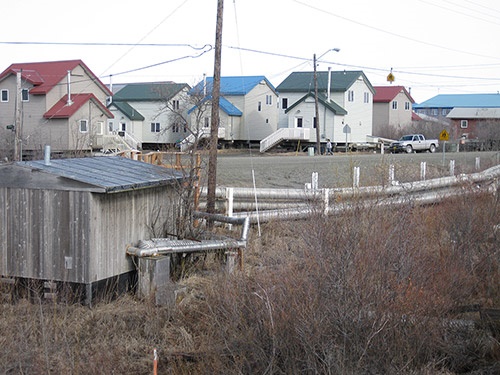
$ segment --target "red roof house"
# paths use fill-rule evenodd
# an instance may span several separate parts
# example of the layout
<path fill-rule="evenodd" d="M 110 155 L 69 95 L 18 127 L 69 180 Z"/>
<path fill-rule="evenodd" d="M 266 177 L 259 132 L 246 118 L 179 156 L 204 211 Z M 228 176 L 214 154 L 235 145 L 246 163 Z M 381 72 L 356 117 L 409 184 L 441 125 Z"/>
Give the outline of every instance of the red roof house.
<path fill-rule="evenodd" d="M 99 146 L 106 131 L 106 120 L 114 117 L 106 107 L 107 98 L 113 94 L 81 60 L 26 63 L 16 63 L 11 65 L 0 74 L 0 134 L 7 140 L 13 137 L 12 131 L 1 125 L 16 125 L 23 151 L 29 153 L 42 150 L 45 145 L 50 145 L 52 150 L 61 152 L 90 150 Z"/>
<path fill-rule="evenodd" d="M 415 102 L 404 86 L 394 86 L 374 86 L 376 92 L 373 98 L 373 135 L 382 135 L 378 133 L 386 133 L 388 129 L 407 126 L 411 124 L 412 118 L 412 104 Z"/>

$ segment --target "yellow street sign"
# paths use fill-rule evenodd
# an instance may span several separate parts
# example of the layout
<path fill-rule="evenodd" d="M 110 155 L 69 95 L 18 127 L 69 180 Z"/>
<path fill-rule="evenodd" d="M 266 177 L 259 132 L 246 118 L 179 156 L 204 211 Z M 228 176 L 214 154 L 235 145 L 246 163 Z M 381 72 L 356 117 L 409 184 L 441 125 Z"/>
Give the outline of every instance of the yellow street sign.
<path fill-rule="evenodd" d="M 442 141 L 448 141 L 449 139 L 449 134 L 445 129 L 440 133 L 439 138 Z"/>
<path fill-rule="evenodd" d="M 393 75 L 391 71 L 387 77 L 387 81 L 392 83 L 395 79 L 394 75 Z"/>

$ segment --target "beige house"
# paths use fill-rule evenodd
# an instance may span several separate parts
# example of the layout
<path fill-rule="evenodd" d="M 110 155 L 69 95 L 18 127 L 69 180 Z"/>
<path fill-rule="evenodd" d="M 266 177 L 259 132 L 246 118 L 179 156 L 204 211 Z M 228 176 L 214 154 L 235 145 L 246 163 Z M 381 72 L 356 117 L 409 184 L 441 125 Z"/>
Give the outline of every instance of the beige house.
<path fill-rule="evenodd" d="M 412 105 L 414 101 L 409 92 L 402 86 L 375 86 L 374 88 L 376 92 L 373 98 L 373 136 L 382 135 L 381 132 L 386 133 L 389 128 L 403 128 L 411 124 L 412 120 Z"/>
<path fill-rule="evenodd" d="M 50 145 L 54 152 L 85 151 L 102 148 L 104 137 L 107 133 L 106 121 L 114 116 L 107 109 L 105 103 L 111 93 L 106 87 L 81 60 L 62 61 L 12 64 L 0 74 L 0 125 L 13 125 L 17 127 L 17 133 L 21 141 L 22 152 L 29 154 L 43 150 L 45 145 Z M 13 138 L 12 127 L 1 126 L 0 135 L 5 139 Z"/>

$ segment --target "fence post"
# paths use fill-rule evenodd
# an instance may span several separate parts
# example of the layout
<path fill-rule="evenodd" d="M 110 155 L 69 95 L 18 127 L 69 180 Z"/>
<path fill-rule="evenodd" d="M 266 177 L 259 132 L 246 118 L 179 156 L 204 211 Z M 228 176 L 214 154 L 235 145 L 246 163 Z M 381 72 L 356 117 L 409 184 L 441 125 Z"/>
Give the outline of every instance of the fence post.
<path fill-rule="evenodd" d="M 359 188 L 360 172 L 360 167 L 354 167 L 353 180 L 353 184 L 354 188 Z"/>
<path fill-rule="evenodd" d="M 229 217 L 233 216 L 234 206 L 234 188 L 230 187 L 231 188 L 226 188 L 226 215 Z M 226 225 L 228 229 L 231 230 L 232 226 L 230 223 Z"/>
<path fill-rule="evenodd" d="M 455 160 L 450 160 L 449 166 L 449 170 L 450 176 L 454 176 L 455 174 Z"/>
<path fill-rule="evenodd" d="M 312 182 L 311 180 L 312 186 L 312 190 L 317 190 L 318 188 L 319 179 L 318 176 L 318 172 L 312 172 Z"/>
<path fill-rule="evenodd" d="M 389 167 L 389 185 L 394 185 L 395 177 L 395 171 L 394 166 L 392 163 Z"/>
<path fill-rule="evenodd" d="M 326 188 L 324 189 L 322 189 L 323 195 L 323 199 L 324 215 L 328 215 L 329 211 L 329 190 L 331 189 Z"/>
<path fill-rule="evenodd" d="M 476 170 L 480 170 L 480 157 L 476 157 L 475 160 L 475 168 Z"/>
<path fill-rule="evenodd" d="M 424 161 L 425 162 L 421 162 L 420 167 L 420 179 L 423 181 L 425 181 L 426 177 L 426 162 Z"/>

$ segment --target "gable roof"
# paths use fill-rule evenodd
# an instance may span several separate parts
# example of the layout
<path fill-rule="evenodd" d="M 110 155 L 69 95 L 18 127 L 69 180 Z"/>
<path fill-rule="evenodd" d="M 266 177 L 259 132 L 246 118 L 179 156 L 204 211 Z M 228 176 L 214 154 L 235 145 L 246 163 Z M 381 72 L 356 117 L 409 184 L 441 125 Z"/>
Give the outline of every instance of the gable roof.
<path fill-rule="evenodd" d="M 413 109 L 434 108 L 475 107 L 479 108 L 496 107 L 500 107 L 500 94 L 441 94 L 419 104 L 414 104 Z"/>
<path fill-rule="evenodd" d="M 347 111 L 339 105 L 333 101 L 332 100 L 328 101 L 327 97 L 323 94 L 319 93 L 318 96 L 318 102 L 334 113 L 336 115 L 346 115 Z M 309 97 L 315 98 L 314 93 L 308 93 L 305 95 L 290 106 L 285 110 L 285 113 L 287 113 L 304 101 Z"/>
<path fill-rule="evenodd" d="M 82 60 L 68 60 L 64 61 L 39 62 L 29 63 L 16 63 L 12 64 L 0 74 L 0 81 L 11 75 L 15 75 L 21 71 L 22 79 L 31 83 L 34 87 L 30 89 L 30 94 L 35 95 L 42 95 L 46 94 L 63 80 L 67 75 L 68 70 L 71 71 L 78 66 L 81 66 L 85 71 L 99 87 L 109 95 L 112 95 L 109 90 L 88 67 L 84 64 Z"/>
<path fill-rule="evenodd" d="M 373 98 L 373 103 L 388 103 L 392 101 L 399 93 L 403 92 L 409 99 L 411 103 L 415 103 L 415 102 L 409 93 L 404 86 L 373 86 L 376 92 Z"/>
<path fill-rule="evenodd" d="M 94 94 L 75 94 L 71 96 L 72 102 L 71 106 L 67 104 L 67 100 L 68 96 L 64 95 L 58 102 L 45 113 L 44 113 L 43 117 L 48 119 L 57 118 L 69 118 L 73 115 L 85 104 L 90 101 L 97 105 L 101 110 L 109 118 L 114 118 L 113 114 L 100 102 Z"/>
<path fill-rule="evenodd" d="M 233 104 L 223 96 L 219 96 L 219 109 L 221 110 L 230 116 L 234 116 L 239 117 L 243 115 L 242 111 L 239 109 Z M 196 105 L 189 109 L 188 114 L 191 114 L 196 108 L 200 106 L 204 103 L 208 101 L 212 100 L 212 96 L 210 95 L 204 98 L 199 105 Z"/>
<path fill-rule="evenodd" d="M 145 117 L 127 102 L 123 101 L 113 101 L 108 105 L 108 109 L 109 108 L 113 106 L 115 107 L 131 120 L 134 121 L 144 121 Z"/>
<path fill-rule="evenodd" d="M 263 82 L 269 86 L 273 92 L 277 92 L 273 85 L 269 82 L 265 76 L 229 76 L 227 77 L 221 77 L 220 84 L 220 94 L 224 96 L 243 96 L 247 94 L 259 84 Z M 189 92 L 192 94 L 197 93 L 201 93 L 204 91 L 205 81 L 201 81 Z M 207 95 L 211 95 L 213 87 L 213 77 L 206 77 L 206 91 Z"/>
<path fill-rule="evenodd" d="M 373 94 L 375 91 L 365 74 L 361 71 L 322 71 L 316 73 L 317 75 L 318 90 L 323 92 L 328 90 L 328 77 L 330 72 L 331 77 L 330 88 L 330 92 L 345 92 L 361 77 Z M 277 91 L 281 93 L 290 92 L 307 92 L 314 91 L 314 72 L 292 72 L 282 83 L 277 86 Z"/>
<path fill-rule="evenodd" d="M 165 82 L 154 82 L 150 83 L 130 83 L 126 85 L 114 94 L 113 100 L 122 101 L 148 101 L 169 100 L 171 99 L 185 88 L 189 89 L 191 87 L 185 83 Z"/>
<path fill-rule="evenodd" d="M 101 193 L 112 193 L 116 192 L 168 185 L 183 179 L 182 173 L 169 168 L 162 167 L 143 162 L 121 157 L 104 157 L 56 159 L 50 160 L 50 164 L 46 165 L 44 160 L 18 162 L 14 164 L 29 169 L 33 172 L 40 172 L 47 173 L 56 177 L 66 179 L 88 185 L 85 190 Z M 6 186 L 13 183 L 5 180 L 1 182 L 0 186 Z M 12 181 L 17 184 L 20 182 Z"/>

